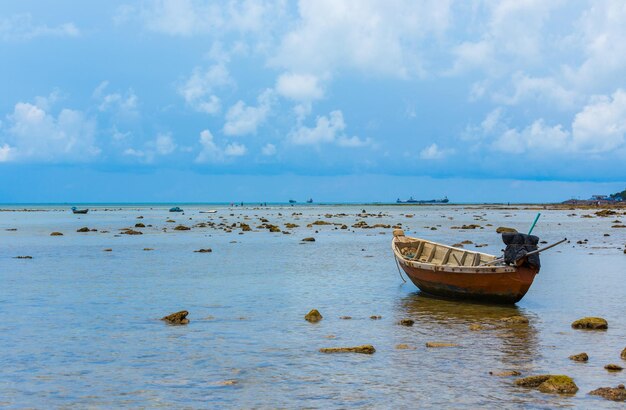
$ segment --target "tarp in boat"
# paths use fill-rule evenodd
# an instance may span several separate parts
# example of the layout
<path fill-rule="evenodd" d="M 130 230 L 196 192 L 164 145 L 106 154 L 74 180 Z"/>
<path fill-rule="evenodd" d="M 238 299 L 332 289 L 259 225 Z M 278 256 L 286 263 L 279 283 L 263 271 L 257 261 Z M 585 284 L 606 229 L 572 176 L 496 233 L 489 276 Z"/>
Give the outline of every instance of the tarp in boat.
<path fill-rule="evenodd" d="M 505 263 L 509 264 L 513 264 L 520 259 L 525 257 L 527 253 L 538 249 L 539 238 L 537 236 L 518 233 L 502 233 L 502 239 L 506 247 L 504 254 Z M 525 263 L 529 266 L 539 269 L 540 267 L 540 260 L 539 253 L 530 255 Z"/>

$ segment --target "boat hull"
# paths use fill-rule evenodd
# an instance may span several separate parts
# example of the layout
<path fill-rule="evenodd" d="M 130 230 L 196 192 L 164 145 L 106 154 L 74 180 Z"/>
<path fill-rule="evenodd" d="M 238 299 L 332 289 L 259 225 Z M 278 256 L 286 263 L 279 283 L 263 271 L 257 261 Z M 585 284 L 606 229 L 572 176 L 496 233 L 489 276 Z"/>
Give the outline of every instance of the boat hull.
<path fill-rule="evenodd" d="M 538 271 L 527 267 L 521 267 L 512 272 L 473 273 L 461 272 L 447 272 L 443 270 L 431 270 L 410 266 L 399 260 L 399 264 L 410 280 L 422 291 L 429 294 L 449 298 L 474 300 L 494 303 L 513 304 L 522 299 L 529 289 Z"/>

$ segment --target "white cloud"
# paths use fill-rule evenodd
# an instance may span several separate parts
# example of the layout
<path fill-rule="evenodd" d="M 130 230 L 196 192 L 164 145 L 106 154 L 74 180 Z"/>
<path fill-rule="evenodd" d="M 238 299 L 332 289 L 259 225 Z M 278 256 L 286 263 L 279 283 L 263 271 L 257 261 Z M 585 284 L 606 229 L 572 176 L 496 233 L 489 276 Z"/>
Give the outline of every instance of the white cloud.
<path fill-rule="evenodd" d="M 80 35 L 80 30 L 71 22 L 65 23 L 52 27 L 45 25 L 35 25 L 32 21 L 32 15 L 28 14 L 19 14 L 4 18 L 0 18 L 0 40 L 5 41 L 27 41 L 39 37 L 46 37 L 50 36 L 57 37 L 76 37 Z"/>
<path fill-rule="evenodd" d="M 589 104 L 584 107 L 582 111 L 577 114 L 572 125 L 573 135 L 573 142 L 576 149 L 588 151 L 594 153 L 603 152 L 607 152 L 623 146 L 626 139 L 626 91 L 619 89 L 614 92 L 612 96 L 599 96 L 592 98 Z"/>
<path fill-rule="evenodd" d="M 128 156 L 132 156 L 141 158 L 145 156 L 146 155 L 144 151 L 138 150 L 136 150 L 132 148 L 128 148 L 123 151 L 123 155 Z"/>
<path fill-rule="evenodd" d="M 200 134 L 199 142 L 200 142 L 202 148 L 195 160 L 198 163 L 205 163 L 209 162 L 216 163 L 225 161 L 227 157 L 236 157 L 245 155 L 247 153 L 247 149 L 245 145 L 237 143 L 228 144 L 224 149 L 220 148 L 216 143 L 213 134 L 208 130 L 203 130 Z"/>
<path fill-rule="evenodd" d="M 368 138 L 363 140 L 355 136 L 350 137 L 346 136 L 344 132 L 346 125 L 341 111 L 336 110 L 331 112 L 328 117 L 324 116 L 317 117 L 315 127 L 311 128 L 301 125 L 289 135 L 289 140 L 296 145 L 317 145 L 327 143 L 333 143 L 343 147 L 361 147 L 370 145 L 374 142 Z"/>
<path fill-rule="evenodd" d="M 194 108 L 195 110 L 209 114 L 215 114 L 219 112 L 221 108 L 221 102 L 218 96 L 214 95 L 214 90 L 218 88 L 233 84 L 234 82 L 225 66 L 221 64 L 216 64 L 203 71 L 199 66 L 194 69 L 191 75 L 178 89 L 179 94 L 183 97 L 187 104 Z"/>
<path fill-rule="evenodd" d="M 1 146 L 0 147 L 0 162 L 6 162 L 10 161 L 13 149 L 7 144 L 6 143 Z"/>
<path fill-rule="evenodd" d="M 276 85 L 276 91 L 284 97 L 299 101 L 309 101 L 319 99 L 323 97 L 324 93 L 317 77 L 313 75 L 293 73 L 283 73 L 278 77 Z"/>
<path fill-rule="evenodd" d="M 237 143 L 231 143 L 226 146 L 224 150 L 224 154 L 227 156 L 242 156 L 246 154 L 247 150 L 245 146 L 245 145 Z"/>
<path fill-rule="evenodd" d="M 442 149 L 435 143 L 434 143 L 420 151 L 419 157 L 422 159 L 431 160 L 443 159 L 454 151 L 447 149 Z"/>
<path fill-rule="evenodd" d="M 579 94 L 570 88 L 562 85 L 556 79 L 549 77 L 533 77 L 521 72 L 515 72 L 512 77 L 513 94 L 508 96 L 500 93 L 494 93 L 494 101 L 509 105 L 516 105 L 529 100 L 537 100 L 549 105 L 567 109 L 575 107 L 579 99 Z"/>
<path fill-rule="evenodd" d="M 20 102 L 15 105 L 13 112 L 7 116 L 8 122 L 4 132 L 4 140 L 3 144 L 5 160 L 56 162 L 64 160 L 80 162 L 91 160 L 99 154 L 100 150 L 95 144 L 96 125 L 95 121 L 85 116 L 82 112 L 65 108 L 56 116 L 34 104 L 24 102 Z M 50 100 L 41 96 L 38 100 L 41 106 L 48 106 Z"/>
<path fill-rule="evenodd" d="M 177 146 L 170 134 L 158 134 L 154 142 L 154 144 L 156 151 L 159 155 L 168 155 L 174 152 Z"/>
<path fill-rule="evenodd" d="M 263 145 L 262 151 L 261 151 L 264 156 L 272 156 L 276 154 L 276 148 L 274 144 L 269 143 L 264 146 Z"/>
<path fill-rule="evenodd" d="M 555 152 L 569 150 L 568 146 L 571 140 L 569 131 L 563 129 L 562 125 L 550 126 L 546 126 L 543 120 L 537 120 L 520 132 L 514 129 L 508 129 L 494 141 L 492 147 L 499 151 L 514 154 L 520 154 L 529 151 L 535 150 L 540 153 L 545 152 Z"/>
<path fill-rule="evenodd" d="M 448 27 L 450 18 L 449 1 L 426 1 L 420 2 L 399 0 L 384 2 L 369 0 L 336 1 L 332 0 L 303 0 L 298 3 L 299 20 L 292 25 L 292 29 L 281 39 L 279 48 L 276 54 L 271 60 L 272 64 L 285 68 L 294 72 L 307 72 L 317 74 L 324 74 L 340 69 L 355 69 L 368 73 L 384 74 L 399 77 L 407 77 L 423 71 L 420 49 L 424 47 L 424 39 L 435 40 Z"/>
<path fill-rule="evenodd" d="M 266 119 L 271 109 L 274 99 L 274 91 L 270 89 L 266 89 L 257 99 L 259 105 L 255 106 L 247 106 L 244 102 L 240 100 L 230 108 L 226 114 L 226 122 L 223 128 L 224 134 L 232 136 L 239 136 L 256 133 L 257 129 Z"/>
<path fill-rule="evenodd" d="M 118 114 L 124 116 L 134 116 L 138 114 L 137 110 L 138 98 L 132 89 L 128 89 L 124 95 L 120 94 L 119 92 L 105 93 L 105 89 L 109 86 L 109 81 L 104 81 L 97 86 L 92 95 L 99 103 L 98 109 L 103 112 L 108 111 L 114 111 Z"/>

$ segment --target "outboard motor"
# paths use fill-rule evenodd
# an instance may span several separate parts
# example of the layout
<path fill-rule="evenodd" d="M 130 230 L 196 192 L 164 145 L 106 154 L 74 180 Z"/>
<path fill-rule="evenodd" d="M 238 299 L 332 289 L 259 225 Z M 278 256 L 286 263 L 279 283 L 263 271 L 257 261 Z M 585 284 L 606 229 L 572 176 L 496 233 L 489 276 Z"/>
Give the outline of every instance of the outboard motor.
<path fill-rule="evenodd" d="M 537 250 L 539 239 L 537 236 L 518 233 L 502 233 L 502 239 L 506 247 L 504 254 L 504 259 L 506 264 L 512 264 L 518 266 L 522 265 L 538 269 L 540 268 L 540 261 L 539 252 L 529 256 L 522 262 L 528 252 Z"/>

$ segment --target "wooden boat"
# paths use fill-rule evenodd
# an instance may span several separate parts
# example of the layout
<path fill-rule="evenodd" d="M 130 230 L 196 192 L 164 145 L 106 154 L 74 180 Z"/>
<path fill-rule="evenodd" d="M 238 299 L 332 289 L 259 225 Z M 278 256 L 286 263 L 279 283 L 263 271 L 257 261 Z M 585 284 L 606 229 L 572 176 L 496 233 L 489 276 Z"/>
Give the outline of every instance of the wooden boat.
<path fill-rule="evenodd" d="M 518 302 L 526 294 L 539 270 L 520 261 L 519 266 L 506 265 L 493 255 L 453 247 L 418 238 L 406 237 L 401 229 L 395 229 L 392 244 L 392 248 L 397 262 L 412 282 L 423 292 L 438 296 L 460 299 L 471 299 L 481 301 L 512 304 Z"/>
<path fill-rule="evenodd" d="M 87 214 L 89 210 L 90 209 L 77 209 L 76 207 L 72 207 L 71 209 L 74 214 Z"/>

